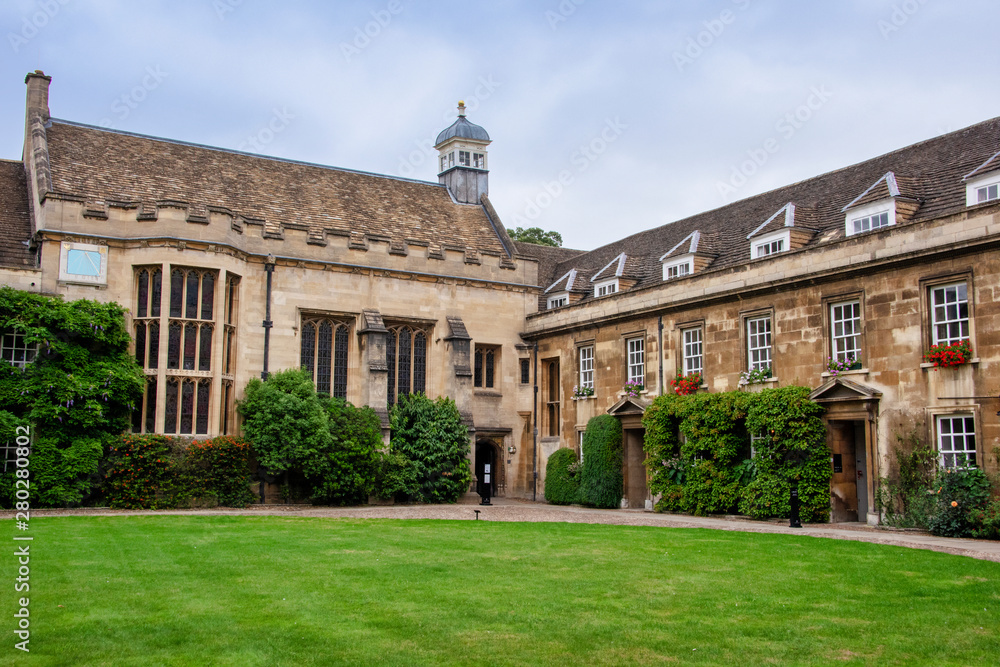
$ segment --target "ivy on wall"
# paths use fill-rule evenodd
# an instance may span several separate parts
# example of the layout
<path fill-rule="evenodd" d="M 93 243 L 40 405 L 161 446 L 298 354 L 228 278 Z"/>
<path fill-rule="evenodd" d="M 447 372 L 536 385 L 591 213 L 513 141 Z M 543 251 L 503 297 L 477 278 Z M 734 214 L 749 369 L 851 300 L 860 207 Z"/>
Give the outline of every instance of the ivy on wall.
<path fill-rule="evenodd" d="M 116 437 L 130 428 L 132 410 L 142 396 L 144 381 L 142 371 L 129 353 L 130 336 L 126 328 L 123 308 L 115 303 L 103 304 L 88 300 L 66 302 L 59 298 L 20 291 L 0 286 L 0 330 L 9 336 L 18 335 L 17 345 L 34 351 L 34 360 L 21 367 L 0 359 L 0 442 L 12 442 L 16 425 L 30 425 L 34 436 L 30 460 L 30 472 L 33 506 L 65 506 L 78 504 L 87 498 L 98 479 L 98 465 L 103 453 Z M 0 503 L 11 503 L 12 473 L 0 476 Z"/>
<path fill-rule="evenodd" d="M 792 386 L 751 393 L 741 391 L 681 396 L 673 394 L 658 397 L 644 415 L 646 463 L 650 476 L 650 491 L 661 496 L 655 508 L 659 511 L 682 511 L 700 515 L 738 512 L 758 519 L 789 516 L 791 483 L 798 482 L 801 518 L 806 521 L 827 521 L 829 516 L 831 467 L 825 427 L 820 417 L 822 407 L 808 399 L 809 388 Z"/>

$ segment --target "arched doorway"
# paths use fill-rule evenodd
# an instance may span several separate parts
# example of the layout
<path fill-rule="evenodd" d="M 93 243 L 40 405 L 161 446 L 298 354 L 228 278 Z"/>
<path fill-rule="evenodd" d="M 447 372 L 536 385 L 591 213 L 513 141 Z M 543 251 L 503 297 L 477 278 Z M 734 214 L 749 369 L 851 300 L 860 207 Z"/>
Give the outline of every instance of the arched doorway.
<path fill-rule="evenodd" d="M 477 483 L 476 492 L 483 496 L 484 488 L 488 475 L 490 490 L 489 497 L 496 497 L 504 495 L 504 489 L 503 468 L 499 451 L 499 445 L 491 440 L 485 439 L 477 439 L 475 450 L 475 472 Z"/>

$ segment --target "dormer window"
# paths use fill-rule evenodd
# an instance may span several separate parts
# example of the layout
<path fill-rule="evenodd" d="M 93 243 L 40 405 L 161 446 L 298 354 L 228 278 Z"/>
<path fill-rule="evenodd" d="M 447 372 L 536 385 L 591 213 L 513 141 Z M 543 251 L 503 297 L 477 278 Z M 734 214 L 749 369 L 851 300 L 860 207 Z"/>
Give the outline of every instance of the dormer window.
<path fill-rule="evenodd" d="M 569 299 L 568 294 L 562 293 L 563 294 L 558 294 L 548 297 L 547 305 L 547 309 L 553 309 L 568 305 Z"/>
<path fill-rule="evenodd" d="M 618 290 L 618 279 L 601 283 L 595 285 L 595 297 L 601 297 L 610 295 L 616 293 Z"/>
<path fill-rule="evenodd" d="M 693 262 L 690 257 L 680 260 L 663 264 L 663 280 L 667 280 L 674 279 L 686 276 L 693 272 Z"/>
<path fill-rule="evenodd" d="M 751 255 L 752 259 L 764 258 L 779 253 L 786 251 L 789 247 L 789 231 L 780 231 L 775 233 L 763 236 L 753 241 L 751 248 Z"/>
<path fill-rule="evenodd" d="M 973 179 L 967 182 L 967 206 L 974 206 L 1000 200 L 1000 173 L 989 174 L 984 178 Z"/>
<path fill-rule="evenodd" d="M 895 200 L 884 200 L 848 211 L 846 218 L 846 227 L 845 231 L 847 236 L 869 232 L 885 228 L 896 224 L 896 209 Z"/>
<path fill-rule="evenodd" d="M 872 215 L 855 219 L 851 222 L 854 234 L 865 232 L 884 227 L 889 226 L 889 213 L 886 211 Z"/>

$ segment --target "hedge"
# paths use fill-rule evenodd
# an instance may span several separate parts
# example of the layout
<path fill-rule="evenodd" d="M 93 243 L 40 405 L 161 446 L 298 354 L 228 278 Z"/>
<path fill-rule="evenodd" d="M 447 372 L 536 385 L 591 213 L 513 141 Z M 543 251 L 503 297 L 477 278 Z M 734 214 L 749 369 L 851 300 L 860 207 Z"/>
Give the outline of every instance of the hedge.
<path fill-rule="evenodd" d="M 583 461 L 580 486 L 580 500 L 583 504 L 600 508 L 619 508 L 623 494 L 623 466 L 622 453 L 623 435 L 620 420 L 610 415 L 605 414 L 594 417 L 589 421 L 583 437 Z"/>
<path fill-rule="evenodd" d="M 557 505 L 567 505 L 580 502 L 580 465 L 576 451 L 569 448 L 560 448 L 549 457 L 546 467 L 545 488 L 545 498 L 549 503 Z"/>

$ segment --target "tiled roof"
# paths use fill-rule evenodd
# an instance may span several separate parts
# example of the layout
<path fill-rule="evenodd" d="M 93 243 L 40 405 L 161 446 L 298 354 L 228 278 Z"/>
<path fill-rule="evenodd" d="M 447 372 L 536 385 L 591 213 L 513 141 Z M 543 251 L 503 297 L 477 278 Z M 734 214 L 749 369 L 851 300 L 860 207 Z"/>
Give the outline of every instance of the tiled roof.
<path fill-rule="evenodd" d="M 152 207 L 158 201 L 170 200 L 188 203 L 194 211 L 207 211 L 207 207 L 221 207 L 246 218 L 264 220 L 268 230 L 287 224 L 307 227 L 312 238 L 322 237 L 324 231 L 359 239 L 366 235 L 391 239 L 396 247 L 407 241 L 507 257 L 507 253 L 481 206 L 456 204 L 442 185 L 283 160 L 130 134 L 54 120 L 46 131 L 54 192 L 82 198 L 90 202 L 133 202 Z"/>
<path fill-rule="evenodd" d="M 27 186 L 23 164 L 18 161 L 0 160 L 0 265 L 11 267 L 34 267 L 34 256 L 27 247 L 27 243 L 32 233 L 31 226 Z"/>
<path fill-rule="evenodd" d="M 864 162 L 739 201 L 720 208 L 635 234 L 591 251 L 540 267 L 539 284 L 545 286 L 571 269 L 576 269 L 581 275 L 592 276 L 622 252 L 639 265 L 641 277 L 633 289 L 660 282 L 662 278 L 661 256 L 674 249 L 673 257 L 682 254 L 675 246 L 697 230 L 700 234 L 699 248 L 717 255 L 706 271 L 749 262 L 750 234 L 790 202 L 795 208 L 794 224 L 817 231 L 806 248 L 843 238 L 845 234 L 845 207 L 871 189 L 869 193 L 888 196 L 889 189 L 884 177 L 892 171 L 902 198 L 919 201 L 919 209 L 902 224 L 913 224 L 965 210 L 966 201 L 964 177 L 1000 151 L 1000 117 L 898 150 Z"/>

